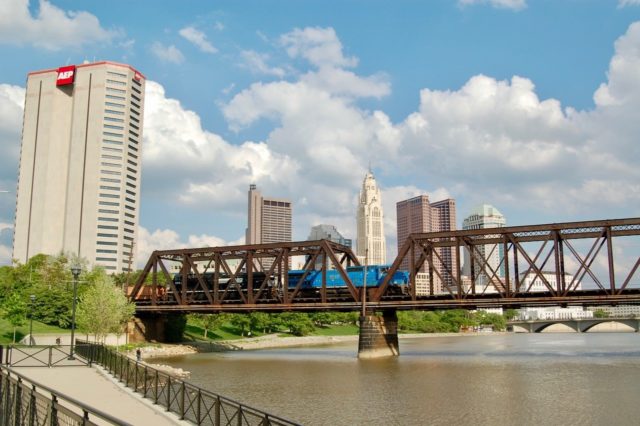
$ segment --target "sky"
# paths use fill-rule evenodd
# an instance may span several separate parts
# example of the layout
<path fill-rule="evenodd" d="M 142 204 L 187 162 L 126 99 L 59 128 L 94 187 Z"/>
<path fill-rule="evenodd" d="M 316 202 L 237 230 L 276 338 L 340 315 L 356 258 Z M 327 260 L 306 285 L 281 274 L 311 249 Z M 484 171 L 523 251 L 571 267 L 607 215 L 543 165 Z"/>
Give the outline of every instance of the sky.
<path fill-rule="evenodd" d="M 389 260 L 397 254 L 395 202 L 425 193 L 434 201 L 450 197 L 456 199 L 458 227 L 476 205 L 490 203 L 504 214 L 509 225 L 640 217 L 640 0 L 253 0 L 159 2 L 151 0 L 95 2 L 63 0 L 1 0 L 0 11 L 0 143 L 4 147 L 0 162 L 0 199 L 0 264 L 10 264 L 26 75 L 32 71 L 97 60 L 129 63 L 147 77 L 145 112 L 138 264 L 143 264 L 154 249 L 243 244 L 247 218 L 247 190 L 252 182 L 267 196 L 293 200 L 293 239 L 305 240 L 313 224 L 334 224 L 346 238 L 356 238 L 356 209 L 358 193 L 369 164 L 382 191 Z"/>

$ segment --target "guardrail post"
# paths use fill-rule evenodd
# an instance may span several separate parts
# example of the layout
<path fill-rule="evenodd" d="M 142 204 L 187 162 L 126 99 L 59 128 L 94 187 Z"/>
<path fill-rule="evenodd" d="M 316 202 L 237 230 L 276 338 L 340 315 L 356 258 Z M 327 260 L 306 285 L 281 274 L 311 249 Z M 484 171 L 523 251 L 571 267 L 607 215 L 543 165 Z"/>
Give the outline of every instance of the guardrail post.
<path fill-rule="evenodd" d="M 29 425 L 31 426 L 35 425 L 36 403 L 36 399 L 35 395 L 36 391 L 36 387 L 37 386 L 33 385 L 32 386 L 30 394 L 30 399 L 29 420 Z"/>
<path fill-rule="evenodd" d="M 22 426 L 22 416 L 21 418 L 22 412 L 22 379 L 18 378 L 16 386 L 15 394 L 14 415 L 14 421 L 16 426 Z"/>
<path fill-rule="evenodd" d="M 136 363 L 134 367 L 135 368 L 134 379 L 134 389 L 137 393 L 138 387 L 138 376 L 139 364 L 136 360 Z"/>
<path fill-rule="evenodd" d="M 5 382 L 6 384 L 4 390 L 4 401 L 2 401 L 4 407 L 3 412 L 5 416 L 3 424 L 8 426 L 11 417 L 10 413 L 11 413 L 11 395 L 12 391 L 11 388 L 11 382 L 10 378 L 9 373 L 7 373 Z"/>
<path fill-rule="evenodd" d="M 155 372 L 154 395 L 154 403 L 157 404 L 158 404 L 158 399 L 159 373 L 157 369 Z"/>
<path fill-rule="evenodd" d="M 237 419 L 237 426 L 242 426 L 242 405 L 240 404 L 238 404 Z"/>
<path fill-rule="evenodd" d="M 147 388 L 148 378 L 148 374 L 147 367 L 145 364 L 144 371 L 144 382 L 143 386 L 144 388 L 144 392 L 143 394 L 145 398 L 147 397 L 147 393 L 148 387 Z"/>
<path fill-rule="evenodd" d="M 185 386 L 184 380 L 181 385 L 181 389 L 180 408 L 180 419 L 183 420 L 185 415 Z"/>
<path fill-rule="evenodd" d="M 197 425 L 201 425 L 201 406 L 202 400 L 201 391 L 198 387 L 197 397 L 196 416 L 196 423 Z"/>
<path fill-rule="evenodd" d="M 57 409 L 57 396 L 54 394 L 52 394 L 51 406 L 50 415 L 50 425 L 53 426 L 58 426 Z"/>
<path fill-rule="evenodd" d="M 48 367 L 52 367 L 53 363 L 52 362 L 52 348 L 50 345 L 48 352 Z"/>
<path fill-rule="evenodd" d="M 215 411 L 214 416 L 214 425 L 219 426 L 221 423 L 220 415 L 221 407 L 220 408 L 221 403 L 220 397 L 218 394 L 216 397 Z"/>
<path fill-rule="evenodd" d="M 167 411 L 170 411 L 171 399 L 170 401 L 171 393 L 171 377 L 167 375 L 166 390 L 167 398 L 166 396 L 167 407 L 166 405 Z"/>

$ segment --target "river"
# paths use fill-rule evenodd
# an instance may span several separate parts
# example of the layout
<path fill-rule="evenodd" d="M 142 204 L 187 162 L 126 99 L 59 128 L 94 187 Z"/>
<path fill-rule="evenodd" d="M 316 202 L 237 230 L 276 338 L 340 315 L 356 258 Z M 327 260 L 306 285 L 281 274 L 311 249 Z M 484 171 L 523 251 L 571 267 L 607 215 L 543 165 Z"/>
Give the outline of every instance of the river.
<path fill-rule="evenodd" d="M 379 360 L 357 360 L 357 341 L 328 346 L 197 354 L 154 361 L 182 368 L 191 372 L 190 382 L 264 410 L 309 425 L 640 425 L 640 333 L 546 333 L 540 334 L 495 334 L 400 339 L 401 357 Z"/>

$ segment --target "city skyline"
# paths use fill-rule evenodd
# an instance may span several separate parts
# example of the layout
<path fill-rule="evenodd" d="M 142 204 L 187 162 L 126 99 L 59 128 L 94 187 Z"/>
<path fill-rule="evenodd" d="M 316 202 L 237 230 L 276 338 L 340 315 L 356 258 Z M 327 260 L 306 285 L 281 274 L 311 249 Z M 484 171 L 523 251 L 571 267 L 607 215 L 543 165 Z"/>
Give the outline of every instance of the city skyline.
<path fill-rule="evenodd" d="M 246 223 L 246 187 L 255 181 L 266 192 L 291 199 L 297 210 L 292 239 L 302 241 L 313 224 L 332 223 L 346 236 L 356 236 L 353 214 L 362 177 L 370 164 L 382 190 L 388 260 L 396 255 L 395 203 L 427 192 L 433 201 L 454 198 L 461 216 L 483 201 L 497 206 L 513 225 L 640 216 L 640 192 L 637 108 L 640 102 L 640 5 L 633 1 L 569 2 L 499 1 L 456 1 L 372 3 L 364 14 L 359 2 L 281 2 L 244 1 L 212 7 L 209 3 L 156 7 L 146 0 L 129 5 L 126 15 L 107 4 L 52 0 L 43 2 L 8 0 L 0 25 L 0 51 L 7 58 L 0 73 L 0 139 L 5 151 L 0 163 L 0 200 L 0 263 L 10 263 L 26 74 L 30 71 L 102 59 L 131 64 L 147 76 L 138 265 L 155 249 L 243 243 Z M 139 21 L 152 6 L 156 12 L 153 20 Z M 521 28 L 544 28 L 534 35 Z M 267 11 L 278 18 L 266 21 L 262 18 Z"/>

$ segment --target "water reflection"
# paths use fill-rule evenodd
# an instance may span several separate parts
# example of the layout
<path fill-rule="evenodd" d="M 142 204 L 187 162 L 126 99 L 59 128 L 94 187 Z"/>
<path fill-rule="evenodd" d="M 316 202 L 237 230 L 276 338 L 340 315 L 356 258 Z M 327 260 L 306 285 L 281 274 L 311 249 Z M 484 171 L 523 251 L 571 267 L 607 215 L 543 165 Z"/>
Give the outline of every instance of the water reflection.
<path fill-rule="evenodd" d="M 365 361 L 356 359 L 357 343 L 351 342 L 332 346 L 204 354 L 169 359 L 161 361 L 193 372 L 191 382 L 250 404 L 310 425 L 397 424 L 613 424 L 636 424 L 640 414 L 640 404 L 635 403 L 640 394 L 640 334 L 540 334 L 431 337 L 401 340 L 401 357 Z"/>

